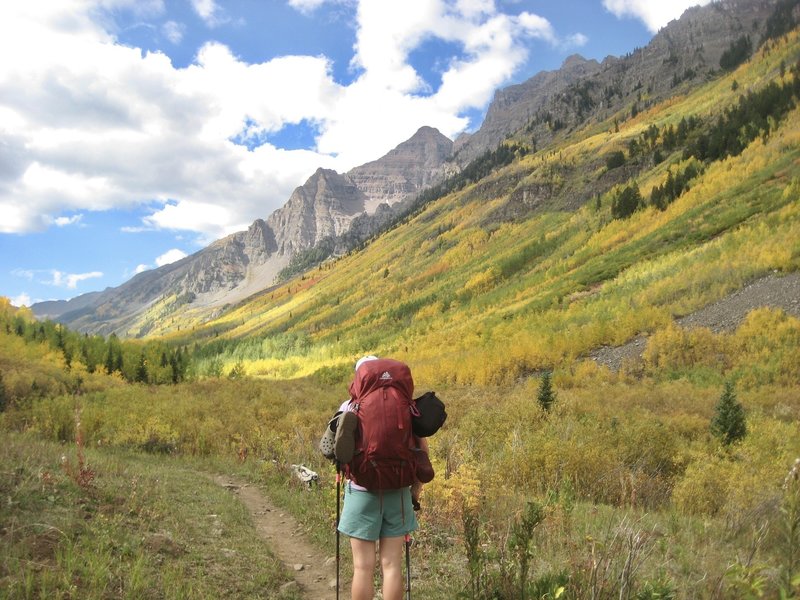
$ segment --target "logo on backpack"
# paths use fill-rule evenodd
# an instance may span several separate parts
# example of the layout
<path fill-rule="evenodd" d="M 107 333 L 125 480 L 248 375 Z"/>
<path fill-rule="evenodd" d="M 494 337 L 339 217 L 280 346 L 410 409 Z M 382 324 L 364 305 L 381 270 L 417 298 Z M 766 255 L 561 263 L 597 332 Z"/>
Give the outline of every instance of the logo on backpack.
<path fill-rule="evenodd" d="M 385 371 L 381 376 L 380 379 L 383 380 L 391 380 L 392 378 L 391 373 L 390 375 L 389 371 Z"/>

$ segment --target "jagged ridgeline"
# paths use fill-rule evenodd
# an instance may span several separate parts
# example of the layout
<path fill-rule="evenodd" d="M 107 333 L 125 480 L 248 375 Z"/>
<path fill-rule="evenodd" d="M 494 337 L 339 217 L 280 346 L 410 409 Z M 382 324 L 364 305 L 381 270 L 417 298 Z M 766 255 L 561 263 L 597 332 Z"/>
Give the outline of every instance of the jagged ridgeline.
<path fill-rule="evenodd" d="M 632 98 L 628 107 L 554 133 L 547 145 L 534 141 L 527 125 L 419 196 L 381 233 L 360 241 L 348 251 L 241 305 L 195 331 L 195 336 L 215 336 L 224 363 L 244 360 L 251 374 L 307 373 L 370 349 L 410 359 L 429 379 L 480 383 L 513 381 L 526 374 L 578 364 L 598 347 L 619 345 L 642 333 L 651 333 L 767 274 L 798 270 L 798 108 L 800 46 L 796 30 L 763 40 L 739 66 L 726 71 L 717 66 L 709 82 L 685 86 L 665 101 Z M 277 354 L 270 350 L 282 338 L 290 349 Z M 320 256 L 337 244 L 319 248 Z"/>
<path fill-rule="evenodd" d="M 512 142 L 502 144 L 495 149 L 486 151 L 482 156 L 471 161 L 464 169 L 419 193 L 412 201 L 404 203 L 393 211 L 385 211 L 372 216 L 364 215 L 354 222 L 348 231 L 339 236 L 325 238 L 313 247 L 295 254 L 290 260 L 289 265 L 280 271 L 277 278 L 279 282 L 284 282 L 338 254 L 363 249 L 367 242 L 403 223 L 422 210 L 427 204 L 448 194 L 461 189 L 489 175 L 495 170 L 512 162 L 528 153 L 531 149 L 526 145 Z"/>
<path fill-rule="evenodd" d="M 772 111 L 730 113 L 736 97 L 759 93 L 770 78 L 784 94 L 793 80 L 794 58 L 789 50 L 781 67 L 752 84 L 729 78 L 730 89 L 720 91 L 720 101 L 686 109 L 680 119 L 660 119 L 659 114 L 700 87 L 713 85 L 768 47 L 782 43 L 796 25 L 795 0 L 726 0 L 690 9 L 659 32 L 646 47 L 598 62 L 571 55 L 558 70 L 539 73 L 523 83 L 498 90 L 479 129 L 453 142 L 431 127 L 422 127 L 409 139 L 376 160 L 342 174 L 320 168 L 295 190 L 284 206 L 263 219 L 256 219 L 246 231 L 235 233 L 178 262 L 140 274 L 119 287 L 81 296 L 67 302 L 41 303 L 32 308 L 39 318 L 52 318 L 84 332 L 139 337 L 174 332 L 209 323 L 255 295 L 265 293 L 325 261 L 346 255 L 417 215 L 425 204 L 455 193 L 495 200 L 507 199 L 486 222 L 516 222 L 530 217 L 537 211 L 573 211 L 599 200 L 617 184 L 630 189 L 615 203 L 614 216 L 624 215 L 652 198 L 649 190 L 641 189 L 642 179 L 664 162 L 673 176 L 663 173 L 664 193 L 656 192 L 655 203 L 663 207 L 687 189 L 694 167 L 665 160 L 679 144 L 682 155 L 688 150 L 684 135 L 693 135 L 691 154 L 701 162 L 712 162 L 723 153 L 740 152 L 772 120 L 784 118 L 793 102 Z M 617 147 L 602 148 L 605 155 L 574 152 L 603 130 L 614 134 Z M 748 130 L 739 140 L 737 127 L 746 121 Z M 718 117 L 725 121 L 713 132 Z M 606 173 L 592 172 L 605 166 Z M 642 123 L 647 130 L 634 131 Z"/>

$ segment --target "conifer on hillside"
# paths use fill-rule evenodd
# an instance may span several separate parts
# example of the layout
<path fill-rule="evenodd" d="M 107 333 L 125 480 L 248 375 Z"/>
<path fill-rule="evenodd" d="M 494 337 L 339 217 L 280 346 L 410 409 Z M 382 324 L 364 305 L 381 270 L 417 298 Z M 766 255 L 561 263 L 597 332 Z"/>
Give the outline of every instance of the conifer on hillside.
<path fill-rule="evenodd" d="M 552 387 L 551 372 L 545 372 L 542 376 L 537 395 L 537 400 L 540 405 L 545 411 L 549 411 L 556 398 L 556 394 Z"/>
<path fill-rule="evenodd" d="M 737 399 L 733 383 L 726 380 L 724 390 L 715 408 L 715 413 L 711 423 L 711 431 L 724 445 L 728 446 L 745 437 L 747 430 L 744 409 Z"/>

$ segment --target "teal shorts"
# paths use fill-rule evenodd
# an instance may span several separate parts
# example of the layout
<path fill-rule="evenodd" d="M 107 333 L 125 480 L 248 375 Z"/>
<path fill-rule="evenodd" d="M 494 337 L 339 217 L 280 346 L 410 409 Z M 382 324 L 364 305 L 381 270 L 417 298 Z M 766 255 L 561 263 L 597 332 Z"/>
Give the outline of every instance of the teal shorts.
<path fill-rule="evenodd" d="M 410 488 L 379 491 L 362 491 L 353 488 L 345 482 L 344 506 L 339 521 L 338 530 L 348 536 L 363 540 L 374 541 L 384 537 L 400 537 L 417 529 L 418 525 L 413 509 Z"/>

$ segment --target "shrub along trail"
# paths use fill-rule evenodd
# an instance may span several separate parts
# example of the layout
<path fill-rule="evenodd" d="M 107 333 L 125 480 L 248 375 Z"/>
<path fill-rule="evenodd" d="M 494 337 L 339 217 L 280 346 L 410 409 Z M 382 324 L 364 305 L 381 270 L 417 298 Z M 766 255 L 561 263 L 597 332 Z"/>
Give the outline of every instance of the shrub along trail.
<path fill-rule="evenodd" d="M 325 556 L 305 540 L 298 524 L 293 517 L 273 504 L 254 486 L 228 476 L 218 475 L 213 478 L 216 483 L 237 494 L 252 516 L 257 533 L 268 542 L 273 552 L 295 575 L 295 580 L 300 587 L 304 597 L 316 600 L 323 600 L 335 598 L 335 587 L 330 586 L 335 579 L 335 562 Z M 343 578 L 339 593 L 341 597 L 348 596 Z"/>

